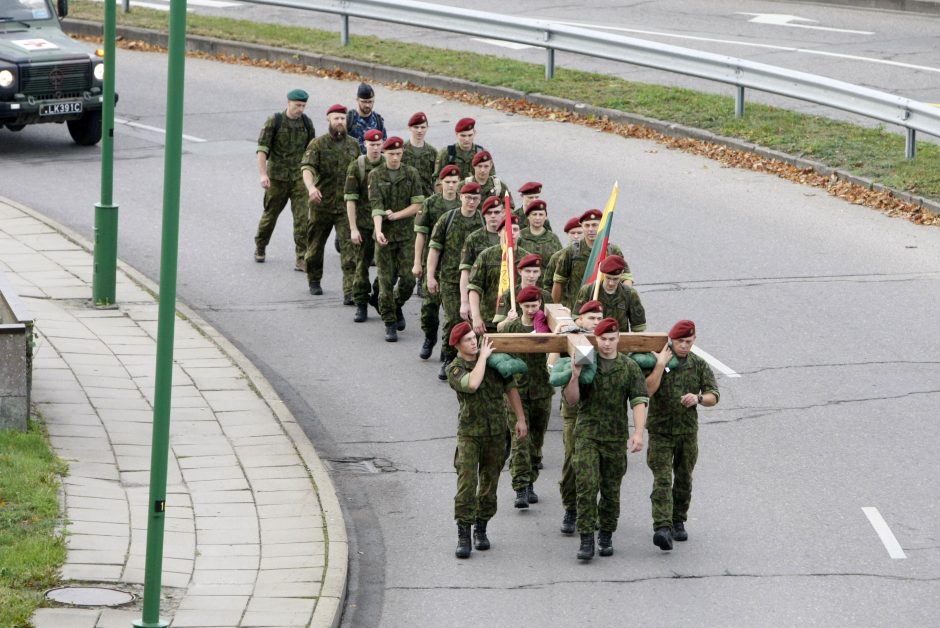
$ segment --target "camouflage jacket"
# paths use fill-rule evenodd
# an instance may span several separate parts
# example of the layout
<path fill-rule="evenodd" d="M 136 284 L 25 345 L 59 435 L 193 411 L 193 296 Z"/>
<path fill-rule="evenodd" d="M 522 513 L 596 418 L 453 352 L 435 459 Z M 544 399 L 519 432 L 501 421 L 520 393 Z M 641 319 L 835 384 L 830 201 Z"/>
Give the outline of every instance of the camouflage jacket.
<path fill-rule="evenodd" d="M 531 233 L 530 229 L 527 227 L 521 231 L 517 241 L 519 245 L 532 253 L 538 254 L 541 257 L 543 268 L 553 254 L 560 250 L 562 246 L 558 237 L 548 228 L 540 235 L 536 236 Z"/>
<path fill-rule="evenodd" d="M 322 199 L 319 204 L 310 203 L 310 213 L 320 209 L 345 215 L 344 188 L 348 165 L 360 154 L 356 140 L 348 135 L 337 141 L 330 134 L 318 137 L 309 144 L 301 162 L 301 170 L 308 170 L 313 173 L 314 183 L 321 193 Z"/>
<path fill-rule="evenodd" d="M 500 200 L 500 207 L 504 207 L 504 197 L 509 191 L 508 186 L 495 175 L 490 175 L 485 183 L 481 184 L 481 199 L 484 200 L 491 196 L 497 196 Z M 467 183 L 476 182 L 475 178 L 472 175 L 465 178 L 463 183 Z M 515 208 L 514 201 L 511 194 L 509 194 L 509 201 L 511 210 Z"/>
<path fill-rule="evenodd" d="M 498 308 L 500 272 L 503 254 L 501 245 L 497 244 L 484 250 L 479 254 L 470 271 L 468 287 L 468 291 L 474 291 L 480 294 L 480 312 L 485 325 L 489 328 L 495 326 L 494 317 Z M 516 247 L 515 254 L 519 259 L 529 253 L 520 248 Z M 516 287 L 519 283 L 519 277 L 516 273 Z"/>
<path fill-rule="evenodd" d="M 719 398 L 719 392 L 714 374 L 706 362 L 696 354 L 690 353 L 677 367 L 664 372 L 658 389 L 651 398 L 647 427 L 650 434 L 659 434 L 668 435 L 696 433 L 698 428 L 697 406 L 687 408 L 681 404 L 680 399 L 686 393 L 700 394 L 711 393 Z"/>
<path fill-rule="evenodd" d="M 425 196 L 429 196 L 435 192 L 434 165 L 436 160 L 437 150 L 431 145 L 427 143 L 421 148 L 415 147 L 409 140 L 405 142 L 402 164 L 413 166 L 420 175 L 423 187 L 423 192 Z"/>
<path fill-rule="evenodd" d="M 645 311 L 637 291 L 631 287 L 620 284 L 614 294 L 608 294 L 602 286 L 598 292 L 598 299 L 603 307 L 603 316 L 617 319 L 621 332 L 641 332 L 647 329 Z M 594 285 L 584 285 L 579 291 L 572 312 L 577 313 L 583 304 L 593 299 Z"/>
<path fill-rule="evenodd" d="M 585 240 L 572 243 L 561 250 L 552 282 L 563 283 L 562 299 L 561 303 L 572 310 L 581 287 L 581 283 L 592 249 L 586 245 Z M 607 255 L 617 255 L 623 257 L 621 249 L 617 245 L 608 244 Z M 633 279 L 628 264 L 621 279 Z"/>
<path fill-rule="evenodd" d="M 412 241 L 414 237 L 414 217 L 390 221 L 384 217 L 386 210 L 399 211 L 414 203 L 422 203 L 424 199 L 419 173 L 412 166 L 402 165 L 397 172 L 390 171 L 384 163 L 371 170 L 368 179 L 369 200 L 372 210 L 372 216 L 383 216 L 382 232 L 389 242 L 401 242 Z"/>
<path fill-rule="evenodd" d="M 372 219 L 371 207 L 368 201 L 368 176 L 373 169 L 385 162 L 381 156 L 374 162 L 370 162 L 365 155 L 361 155 L 349 163 L 347 170 L 344 191 L 344 201 L 356 201 L 356 225 L 358 230 L 372 233 L 374 227 Z"/>
<path fill-rule="evenodd" d="M 429 248 L 439 249 L 438 272 L 439 282 L 444 283 L 459 285 L 460 277 L 459 265 L 461 260 L 462 247 L 470 234 L 481 229 L 484 223 L 482 216 L 478 211 L 474 211 L 473 216 L 465 217 L 458 208 L 443 214 L 434 224 L 429 243 Z"/>
<path fill-rule="evenodd" d="M 542 287 L 550 292 L 553 286 L 555 272 L 558 260 L 564 248 L 557 250 L 548 260 L 543 259 L 543 272 L 540 278 L 540 283 Z M 576 315 L 578 313 L 572 312 Z"/>
<path fill-rule="evenodd" d="M 641 404 L 648 404 L 649 399 L 644 375 L 638 365 L 625 354 L 619 353 L 616 358 L 609 360 L 604 359 L 597 355 L 598 368 L 592 384 L 579 384 L 580 398 L 577 422 L 574 429 L 575 437 L 585 437 L 601 441 L 613 441 L 626 443 L 629 437 L 628 422 L 628 408 Z"/>
<path fill-rule="evenodd" d="M 522 399 L 542 399 L 550 397 L 554 394 L 554 389 L 549 382 L 549 373 L 546 367 L 547 353 L 520 353 L 515 355 L 526 363 L 528 369 L 527 373 L 515 375 L 517 386 Z M 507 323 L 502 333 L 531 333 L 534 328 L 523 324 L 521 318 Z"/>
<path fill-rule="evenodd" d="M 308 144 L 308 132 L 302 118 L 291 119 L 284 112 L 280 114 L 281 125 L 274 137 L 275 115 L 270 116 L 264 124 L 260 133 L 256 152 L 263 152 L 268 156 L 267 167 L 267 174 L 270 179 L 280 181 L 295 181 L 301 178 L 300 164 Z"/>
<path fill-rule="evenodd" d="M 512 376 L 504 378 L 494 369 L 487 367 L 482 382 L 476 391 L 470 391 L 468 386 L 470 373 L 476 365 L 477 361 L 468 362 L 458 355 L 449 365 L 447 371 L 448 384 L 456 391 L 459 407 L 457 436 L 500 436 L 506 434 L 508 418 L 511 412 L 505 393 L 512 388 L 516 388 L 516 384 Z"/>
<path fill-rule="evenodd" d="M 414 229 L 415 233 L 422 233 L 426 236 L 430 236 L 430 229 L 437 223 L 438 219 L 452 209 L 459 209 L 461 202 L 458 196 L 451 200 L 447 200 L 440 193 L 436 193 L 426 197 L 419 212 L 414 219 Z M 424 250 L 421 253 L 422 265 L 426 265 L 429 241 L 429 237 L 425 242 Z"/>
<path fill-rule="evenodd" d="M 487 231 L 484 225 L 484 227 L 475 231 L 467 236 L 463 244 L 460 255 L 459 270 L 470 270 L 481 252 L 485 249 L 500 243 L 499 237 L 498 233 Z"/>
<path fill-rule="evenodd" d="M 468 151 L 461 149 L 458 145 L 454 144 L 445 147 L 438 152 L 435 162 L 433 177 L 437 178 L 444 165 L 453 164 L 457 166 L 460 172 L 461 176 L 467 177 L 473 173 L 472 160 L 476 153 L 483 151 L 483 147 L 474 143 Z M 491 175 L 496 173 L 495 164 L 491 171 Z"/>

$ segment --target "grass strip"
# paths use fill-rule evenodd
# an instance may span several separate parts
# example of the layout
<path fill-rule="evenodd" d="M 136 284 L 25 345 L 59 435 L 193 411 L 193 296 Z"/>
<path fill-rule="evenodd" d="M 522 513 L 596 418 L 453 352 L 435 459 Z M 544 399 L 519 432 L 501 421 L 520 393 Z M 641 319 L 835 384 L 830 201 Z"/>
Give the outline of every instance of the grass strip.
<path fill-rule="evenodd" d="M 489 55 L 447 50 L 367 36 L 351 36 L 349 46 L 340 45 L 338 33 L 302 27 L 239 20 L 231 18 L 193 14 L 188 16 L 188 33 L 197 35 L 317 53 L 460 78 L 485 85 L 505 87 L 528 93 L 540 93 L 703 129 L 722 136 L 736 138 L 818 162 L 899 190 L 937 200 L 940 196 L 940 145 L 919 141 L 916 160 L 904 159 L 904 138 L 881 127 L 872 128 L 749 102 L 744 118 L 734 118 L 733 98 L 682 89 L 632 82 L 601 74 L 557 67 L 555 79 L 544 79 L 544 66 Z M 136 7 L 129 13 L 118 13 L 118 24 L 167 31 L 168 13 Z M 102 21 L 103 5 L 89 0 L 72 0 L 69 15 L 79 20 Z"/>
<path fill-rule="evenodd" d="M 0 626 L 17 628 L 29 626 L 29 619 L 35 609 L 43 604 L 42 592 L 58 583 L 58 571 L 65 559 L 66 550 L 64 541 L 55 531 L 59 515 L 59 505 L 57 495 L 60 477 L 65 471 L 65 466 L 53 453 L 40 424 L 31 420 L 28 431 L 0 430 Z"/>

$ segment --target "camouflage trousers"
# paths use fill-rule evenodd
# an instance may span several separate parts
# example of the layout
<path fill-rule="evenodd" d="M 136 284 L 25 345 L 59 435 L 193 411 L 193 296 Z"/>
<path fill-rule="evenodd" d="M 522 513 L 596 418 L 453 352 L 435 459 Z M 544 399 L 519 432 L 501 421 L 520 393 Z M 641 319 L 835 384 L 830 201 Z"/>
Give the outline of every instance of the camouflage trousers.
<path fill-rule="evenodd" d="M 307 229 L 306 267 L 308 281 L 321 281 L 324 269 L 324 254 L 326 242 L 334 226 L 336 230 L 336 237 L 340 247 L 340 264 L 342 272 L 343 294 L 351 294 L 356 261 L 351 241 L 348 220 L 345 213 L 332 212 L 325 209 L 317 208 L 310 211 Z"/>
<path fill-rule="evenodd" d="M 538 465 L 542 457 L 542 448 L 551 412 L 551 397 L 537 399 L 522 398 L 522 403 L 528 429 L 528 436 L 520 441 L 515 434 L 515 415 L 507 414 L 507 422 L 511 437 L 510 470 L 513 490 L 519 490 L 535 483 L 539 475 Z"/>
<path fill-rule="evenodd" d="M 274 180 L 270 180 L 270 186 L 264 194 L 262 215 L 259 222 L 255 240 L 256 246 L 260 248 L 267 247 L 276 225 L 278 218 L 289 200 L 293 219 L 293 235 L 295 246 L 295 258 L 304 258 L 307 246 L 306 231 L 307 233 L 308 194 L 301 178 L 293 182 Z"/>
<path fill-rule="evenodd" d="M 442 345 L 442 350 L 447 361 L 452 360 L 457 354 L 456 350 L 449 345 L 449 336 L 453 326 L 461 321 L 460 312 L 460 289 L 458 283 L 453 283 L 439 282 L 440 293 L 444 314 L 441 337 Z"/>
<path fill-rule="evenodd" d="M 390 242 L 384 246 L 376 246 L 376 261 L 379 293 L 378 298 L 378 307 L 382 320 L 387 324 L 392 324 L 396 322 L 396 308 L 402 307 L 408 300 L 413 292 L 416 281 L 411 272 L 414 254 L 414 246 L 412 241 L 405 240 L 398 242 Z"/>
<path fill-rule="evenodd" d="M 626 441 L 601 441 L 582 436 L 576 434 L 573 462 L 577 489 L 577 528 L 579 533 L 593 533 L 597 521 L 601 530 L 612 532 L 616 530 L 620 511 L 620 494 L 621 484 L 627 468 Z"/>
<path fill-rule="evenodd" d="M 373 231 L 361 229 L 359 231 L 362 238 L 362 243 L 358 245 L 349 242 L 355 258 L 355 266 L 352 293 L 353 300 L 357 304 L 367 304 L 372 288 L 370 277 L 370 267 L 374 257 L 376 245 L 373 236 Z"/>
<path fill-rule="evenodd" d="M 577 490 L 573 463 L 574 445 L 573 433 L 576 422 L 576 413 L 566 413 L 567 405 L 562 399 L 563 433 L 564 457 L 561 476 L 559 484 L 562 504 L 566 511 L 577 511 Z"/>
<path fill-rule="evenodd" d="M 455 497 L 455 521 L 460 524 L 471 524 L 477 519 L 487 521 L 495 515 L 497 508 L 497 490 L 499 477 L 504 461 L 505 440 L 503 435 L 491 436 L 458 436 L 454 460 L 454 466 L 457 473 L 457 491 Z"/>
<path fill-rule="evenodd" d="M 442 304 L 441 293 L 431 294 L 427 287 L 427 275 L 426 271 L 422 277 L 422 303 L 420 317 L 421 328 L 424 332 L 426 337 L 436 337 L 440 322 L 440 311 Z"/>
<path fill-rule="evenodd" d="M 654 530 L 663 527 L 671 527 L 674 521 L 686 522 L 691 499 L 692 475 L 698 456 L 697 433 L 676 435 L 649 434 L 649 446 L 647 452 L 647 463 L 653 474 L 653 487 L 651 495 L 653 524 Z"/>

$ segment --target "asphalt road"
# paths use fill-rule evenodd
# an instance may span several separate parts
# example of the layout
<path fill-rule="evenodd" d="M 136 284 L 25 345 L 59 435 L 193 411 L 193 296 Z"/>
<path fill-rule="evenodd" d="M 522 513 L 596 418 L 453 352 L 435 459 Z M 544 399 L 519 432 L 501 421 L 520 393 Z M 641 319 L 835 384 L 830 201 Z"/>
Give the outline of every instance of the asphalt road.
<path fill-rule="evenodd" d="M 429 96 L 377 88 L 378 107 L 394 132 L 419 108 L 430 114 L 430 143 L 447 144 L 454 120 L 467 114 L 478 118 L 480 142 L 493 150 L 500 174 L 514 188 L 530 178 L 546 182 L 545 197 L 556 222 L 604 202 L 614 179 L 623 186 L 612 240 L 625 248 L 654 331 L 688 316 L 699 324 L 699 344 L 741 377 L 719 375 L 722 403 L 701 413 L 701 450 L 687 542 L 668 554 L 653 547 L 648 495 L 652 481 L 642 454 L 630 456 L 614 556 L 583 564 L 574 559 L 578 542 L 557 532 L 562 513 L 556 486 L 561 464 L 560 418 L 555 412 L 547 439 L 545 473 L 536 486 L 543 501 L 526 512 L 513 511 L 507 474 L 500 481 L 500 510 L 490 527 L 493 550 L 454 560 L 455 528 L 452 520 L 455 396 L 435 378 L 439 363 L 419 361 L 418 300 L 405 305 L 409 325 L 398 344 L 385 344 L 379 319 L 355 326 L 351 308 L 340 305 L 338 256 L 328 249 L 324 297 L 310 297 L 303 274 L 293 272 L 289 225 L 279 225 L 265 264 L 255 264 L 251 255 L 261 196 L 254 163 L 255 138 L 263 120 L 295 85 L 312 92 L 310 111 L 320 131 L 326 105 L 353 101 L 354 84 L 190 59 L 187 66 L 187 99 L 179 264 L 179 296 L 231 339 L 264 371 L 302 424 L 322 457 L 330 460 L 352 539 L 350 592 L 344 626 L 658 625 L 930 625 L 939 611 L 940 531 L 936 418 L 940 345 L 935 324 L 940 281 L 940 231 L 913 225 L 773 177 L 729 168 L 651 143 L 606 135 L 584 128 L 475 109 Z M 91 238 L 99 182 L 98 150 L 75 147 L 61 125 L 0 132 L 0 194 L 31 206 Z M 120 206 L 120 257 L 156 280 L 159 266 L 163 149 L 159 132 L 122 123 L 116 130 L 116 201 Z M 119 119 L 162 129 L 166 59 L 162 55 L 119 51 Z M 877 507 L 900 544 L 906 558 L 892 558 L 863 511 Z"/>
<path fill-rule="evenodd" d="M 554 2 L 550 0 L 521 0 L 510 4 L 499 0 L 476 0 L 471 4 L 457 0 L 443 0 L 438 3 L 500 14 L 576 24 L 616 34 L 745 59 L 826 76 L 931 103 L 940 103 L 940 16 L 798 2 L 679 0 L 622 3 L 616 0 L 585 0 L 581 2 Z M 352 18 L 349 31 L 443 48 L 474 51 L 544 64 L 545 52 L 541 49 L 454 34 Z M 339 32 L 339 16 L 224 0 L 189 0 L 189 6 L 196 12 L 311 27 Z M 732 96 L 733 88 L 721 84 L 627 64 L 558 53 L 556 65 L 606 73 L 633 81 L 685 87 Z M 829 109 L 777 96 L 748 91 L 748 100 L 834 117 L 843 118 L 870 125 L 875 122 Z M 165 0 L 146 0 L 145 6 L 167 7 Z"/>

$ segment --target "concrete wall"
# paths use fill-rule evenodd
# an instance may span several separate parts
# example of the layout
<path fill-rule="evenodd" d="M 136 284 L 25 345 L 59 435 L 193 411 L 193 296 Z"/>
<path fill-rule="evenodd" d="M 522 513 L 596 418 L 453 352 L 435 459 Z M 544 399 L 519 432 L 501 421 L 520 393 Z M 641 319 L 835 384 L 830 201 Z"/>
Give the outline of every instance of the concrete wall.
<path fill-rule="evenodd" d="M 30 405 L 33 325 L 31 319 L 15 295 L 11 293 L 9 286 L 0 280 L 0 429 L 16 428 L 25 431 Z"/>

